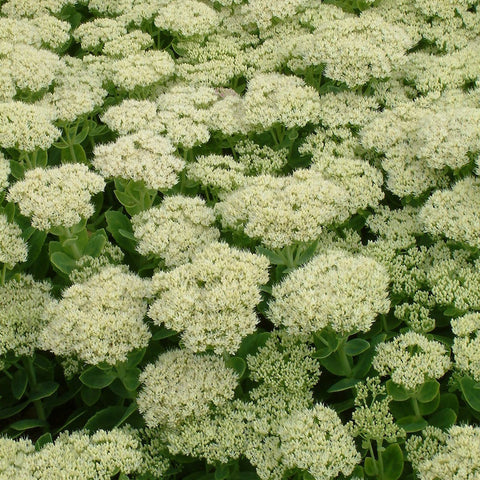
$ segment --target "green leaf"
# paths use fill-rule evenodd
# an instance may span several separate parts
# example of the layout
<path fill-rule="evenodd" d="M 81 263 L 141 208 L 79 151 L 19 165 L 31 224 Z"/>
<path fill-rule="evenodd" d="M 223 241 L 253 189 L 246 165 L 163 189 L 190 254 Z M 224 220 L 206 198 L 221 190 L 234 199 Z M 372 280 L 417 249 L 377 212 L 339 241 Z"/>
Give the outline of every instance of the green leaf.
<path fill-rule="evenodd" d="M 439 409 L 448 408 L 452 409 L 458 416 L 459 408 L 459 402 L 458 398 L 456 394 L 452 393 L 444 392 L 446 393 L 441 393 L 440 400 Z"/>
<path fill-rule="evenodd" d="M 252 355 L 256 353 L 259 348 L 263 347 L 272 334 L 269 332 L 256 332 L 246 336 L 242 341 L 240 346 L 235 355 L 245 359 L 247 355 Z"/>
<path fill-rule="evenodd" d="M 133 233 L 127 230 L 121 229 L 118 230 L 118 231 L 120 235 L 121 235 L 125 238 L 126 238 L 132 241 L 133 242 L 137 242 L 137 240 Z"/>
<path fill-rule="evenodd" d="M 350 356 L 356 356 L 366 351 L 370 346 L 370 342 L 360 338 L 356 338 L 349 341 L 345 343 L 344 349 L 345 353 Z"/>
<path fill-rule="evenodd" d="M 439 391 L 440 385 L 436 380 L 429 380 L 424 383 L 416 393 L 415 395 L 418 401 L 423 403 L 427 403 L 432 401 L 437 395 Z"/>
<path fill-rule="evenodd" d="M 246 363 L 243 359 L 243 358 L 237 356 L 233 356 L 228 359 L 225 363 L 227 367 L 232 368 L 237 374 L 239 379 L 241 379 L 245 372 L 246 368 Z"/>
<path fill-rule="evenodd" d="M 45 420 L 37 419 L 24 419 L 15 422 L 10 425 L 9 427 L 15 430 L 19 431 L 23 431 L 29 429 L 48 426 L 48 424 Z"/>
<path fill-rule="evenodd" d="M 418 402 L 418 405 L 420 413 L 423 416 L 429 415 L 436 411 L 440 403 L 440 394 L 437 394 L 434 398 L 434 399 L 429 402 L 421 403 L 423 402 Z"/>
<path fill-rule="evenodd" d="M 137 349 L 130 352 L 127 357 L 127 362 L 126 364 L 127 368 L 132 368 L 137 366 L 142 360 L 146 352 L 146 351 L 145 347 L 141 349 Z"/>
<path fill-rule="evenodd" d="M 260 255 L 266 256 L 269 260 L 271 264 L 276 265 L 286 265 L 286 259 L 281 255 L 272 250 L 266 248 L 261 246 L 257 246 L 256 249 L 256 253 Z"/>
<path fill-rule="evenodd" d="M 27 261 L 21 265 L 25 268 L 27 268 L 35 262 L 39 256 L 46 239 L 47 233 L 43 231 L 37 230 L 35 229 L 31 234 L 28 239 L 28 254 Z"/>
<path fill-rule="evenodd" d="M 28 383 L 28 377 L 26 371 L 22 368 L 15 372 L 11 381 L 11 387 L 14 398 L 18 400 L 22 397 L 26 390 Z"/>
<path fill-rule="evenodd" d="M 117 428 L 121 426 L 131 415 L 137 411 L 138 407 L 135 401 L 134 401 L 126 408 L 123 414 L 119 420 L 117 422 L 113 428 Z"/>
<path fill-rule="evenodd" d="M 369 476 L 376 477 L 378 472 L 376 461 L 372 458 L 370 457 L 366 457 L 364 461 L 364 467 L 365 473 Z"/>
<path fill-rule="evenodd" d="M 328 327 L 317 333 L 314 333 L 313 338 L 316 349 L 312 356 L 313 358 L 317 358 L 322 359 L 327 357 L 337 350 L 339 343 L 339 338 L 334 330 Z"/>
<path fill-rule="evenodd" d="M 174 330 L 170 329 L 168 329 L 165 327 L 160 327 L 160 329 L 155 332 L 152 336 L 152 340 L 156 341 L 174 336 L 178 333 Z"/>
<path fill-rule="evenodd" d="M 351 378 L 345 378 L 341 380 L 332 385 L 327 391 L 327 393 L 331 393 L 343 391 L 347 390 L 353 387 L 362 380 Z"/>
<path fill-rule="evenodd" d="M 41 450 L 44 446 L 50 443 L 53 443 L 53 441 L 51 433 L 47 432 L 40 436 L 35 443 L 35 450 L 37 451 Z"/>
<path fill-rule="evenodd" d="M 351 368 L 347 369 L 342 362 L 338 352 L 335 352 L 329 356 L 325 358 L 320 359 L 321 365 L 325 367 L 328 371 L 337 376 L 344 377 L 350 377 L 352 373 Z M 315 354 L 311 355 L 314 356 Z"/>
<path fill-rule="evenodd" d="M 120 378 L 123 384 L 128 391 L 135 391 L 140 384 L 138 378 L 141 372 L 139 368 L 132 368 L 126 370 Z"/>
<path fill-rule="evenodd" d="M 81 131 L 75 135 L 72 141 L 76 144 L 79 144 L 83 142 L 86 138 L 89 132 L 89 124 L 87 123 L 85 123 Z"/>
<path fill-rule="evenodd" d="M 87 406 L 91 406 L 95 404 L 99 399 L 101 395 L 101 389 L 96 389 L 88 387 L 85 385 L 83 385 L 81 391 L 81 396 L 82 400 Z"/>
<path fill-rule="evenodd" d="M 403 453 L 400 447 L 397 443 L 395 443 L 388 446 L 381 454 L 383 461 L 383 472 L 384 474 L 382 478 L 385 480 L 398 480 L 402 474 L 404 465 Z"/>
<path fill-rule="evenodd" d="M 410 393 L 402 386 L 393 382 L 392 380 L 388 380 L 386 383 L 386 389 L 388 394 L 396 401 L 404 401 L 409 399 L 412 395 L 411 393 Z"/>
<path fill-rule="evenodd" d="M 26 408 L 30 403 L 30 400 L 23 402 L 14 406 L 1 409 L 0 410 L 0 419 L 5 419 L 13 416 L 16 415 Z"/>
<path fill-rule="evenodd" d="M 450 408 L 444 408 L 439 410 L 429 417 L 428 421 L 430 425 L 446 430 L 447 429 L 454 424 L 457 418 L 455 411 Z"/>
<path fill-rule="evenodd" d="M 74 144 L 66 148 L 61 148 L 61 164 L 72 163 L 81 163 L 86 164 L 88 163 L 85 151 L 83 147 L 79 144 Z"/>
<path fill-rule="evenodd" d="M 453 306 L 450 306 L 446 308 L 443 313 L 446 317 L 457 317 L 463 315 L 465 312 Z"/>
<path fill-rule="evenodd" d="M 480 390 L 478 387 L 480 384 L 479 382 L 475 382 L 471 377 L 465 376 L 459 382 L 461 390 L 465 399 L 469 406 L 475 410 L 480 412 Z"/>
<path fill-rule="evenodd" d="M 377 335 L 370 340 L 370 348 L 362 354 L 356 359 L 356 363 L 352 369 L 352 376 L 356 378 L 365 378 L 370 370 L 371 368 L 372 362 L 375 355 L 377 345 L 385 340 L 386 336 L 385 332 Z"/>
<path fill-rule="evenodd" d="M 131 223 L 128 217 L 118 211 L 109 210 L 105 213 L 105 217 L 107 222 L 107 229 L 112 235 L 118 245 L 125 250 L 129 252 L 135 252 L 135 243 L 120 234 L 120 230 L 129 232 L 133 234 Z"/>
<path fill-rule="evenodd" d="M 22 165 L 18 162 L 14 160 L 10 160 L 10 170 L 13 177 L 17 180 L 21 180 L 24 178 L 25 170 L 24 166 Z"/>
<path fill-rule="evenodd" d="M 101 410 L 91 417 L 85 424 L 85 428 L 91 431 L 96 431 L 100 429 L 109 430 L 113 429 L 121 420 L 127 409 L 126 407 L 122 406 L 111 406 Z"/>
<path fill-rule="evenodd" d="M 114 191 L 116 197 L 118 200 L 124 207 L 129 208 L 133 208 L 137 206 L 138 202 L 138 200 L 134 198 L 129 194 L 118 190 Z"/>
<path fill-rule="evenodd" d="M 107 238 L 104 230 L 100 229 L 93 234 L 90 238 L 83 252 L 83 255 L 87 255 L 92 257 L 96 257 L 100 254 L 104 247 L 107 241 Z"/>
<path fill-rule="evenodd" d="M 424 429 L 429 424 L 423 417 L 414 415 L 410 415 L 397 420 L 396 424 L 401 427 L 408 433 L 420 431 Z"/>
<path fill-rule="evenodd" d="M 32 390 L 29 394 L 29 400 L 34 401 L 39 400 L 50 396 L 58 390 L 59 386 L 58 382 L 50 381 L 47 381 L 39 383 L 35 386 L 35 390 Z"/>
<path fill-rule="evenodd" d="M 80 381 L 88 387 L 96 389 L 100 389 L 104 388 L 108 386 L 117 378 L 117 374 L 113 369 L 107 370 L 100 369 L 96 366 L 93 366 L 86 369 L 80 376 Z"/>
<path fill-rule="evenodd" d="M 66 254 L 62 252 L 53 252 L 50 256 L 50 260 L 53 266 L 59 271 L 67 275 L 68 276 L 76 267 L 76 260 L 75 260 Z"/>

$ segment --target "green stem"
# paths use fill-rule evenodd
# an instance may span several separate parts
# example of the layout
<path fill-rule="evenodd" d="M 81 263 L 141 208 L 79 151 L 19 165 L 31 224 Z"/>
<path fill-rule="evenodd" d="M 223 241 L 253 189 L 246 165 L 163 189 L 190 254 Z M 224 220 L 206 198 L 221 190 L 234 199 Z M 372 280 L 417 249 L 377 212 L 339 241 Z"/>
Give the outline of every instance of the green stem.
<path fill-rule="evenodd" d="M 411 397 L 411 401 L 414 411 L 414 412 L 416 416 L 421 416 L 417 399 L 415 397 Z"/>
<path fill-rule="evenodd" d="M 346 376 L 349 377 L 351 376 L 351 366 L 347 356 L 344 350 L 344 345 L 347 339 L 348 338 L 343 338 L 340 342 L 336 352 L 339 360 L 342 366 L 346 372 L 348 372 Z"/>
<path fill-rule="evenodd" d="M 369 449 L 372 460 L 373 458 L 373 463 L 375 467 L 375 475 L 378 475 L 379 472 L 378 471 L 376 459 L 373 448 L 371 442 L 371 440 L 368 440 Z"/>
<path fill-rule="evenodd" d="M 384 469 L 383 460 L 380 449 L 381 449 L 382 443 L 381 441 L 377 440 L 377 450 L 378 464 L 380 471 L 380 478 L 383 479 L 384 473 Z"/>
<path fill-rule="evenodd" d="M 73 254 L 75 259 L 78 259 L 82 257 L 82 253 L 78 247 L 78 245 L 74 242 L 73 244 L 69 246 Z M 66 227 L 65 226 L 66 237 L 69 238 L 73 238 L 75 235 L 72 233 L 70 228 Z"/>
<path fill-rule="evenodd" d="M 1 274 L 0 283 L 2 286 L 5 285 L 6 268 L 6 264 L 3 264 L 2 270 Z"/>
<path fill-rule="evenodd" d="M 25 368 L 31 389 L 35 391 L 37 384 L 36 375 L 34 370 L 32 358 L 28 357 L 24 357 L 23 364 Z M 47 419 L 44 409 L 43 405 L 40 399 L 33 402 L 35 409 L 39 419 L 46 421 Z"/>

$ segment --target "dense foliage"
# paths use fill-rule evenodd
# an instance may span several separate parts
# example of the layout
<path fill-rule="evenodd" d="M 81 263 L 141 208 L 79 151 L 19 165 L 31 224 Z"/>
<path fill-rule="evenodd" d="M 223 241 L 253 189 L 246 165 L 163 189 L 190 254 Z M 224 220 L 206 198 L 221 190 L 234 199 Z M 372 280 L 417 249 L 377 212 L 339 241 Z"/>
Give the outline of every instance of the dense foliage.
<path fill-rule="evenodd" d="M 1 0 L 0 5 L 0 459 L 0 479 L 285 480 L 373 479 L 470 480 L 480 477 L 480 6 L 479 0 Z"/>

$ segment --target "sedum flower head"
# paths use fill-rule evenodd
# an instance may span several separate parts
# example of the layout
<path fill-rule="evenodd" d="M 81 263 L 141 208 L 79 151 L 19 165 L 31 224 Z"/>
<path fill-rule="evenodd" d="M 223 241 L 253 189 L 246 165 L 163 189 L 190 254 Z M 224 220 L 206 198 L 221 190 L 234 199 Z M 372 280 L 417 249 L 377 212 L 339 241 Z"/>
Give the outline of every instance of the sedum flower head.
<path fill-rule="evenodd" d="M 94 212 L 94 208 L 90 201 L 91 196 L 103 190 L 105 185 L 103 178 L 99 175 L 89 171 L 88 167 L 83 164 L 66 164 L 61 166 L 48 168 L 37 168 L 27 171 L 24 178 L 10 187 L 7 200 L 18 203 L 20 210 L 23 215 L 31 217 L 32 226 L 46 231 L 53 227 L 60 226 L 69 228 L 78 223 L 81 219 L 90 217 Z"/>
<path fill-rule="evenodd" d="M 352 433 L 355 437 L 360 436 L 364 439 L 369 440 L 375 440 L 380 443 L 384 440 L 390 443 L 396 442 L 398 438 L 406 437 L 404 430 L 396 425 L 395 420 L 389 409 L 389 404 L 393 398 L 386 395 L 386 391 L 385 386 L 381 386 L 379 377 L 370 377 L 364 382 L 356 385 L 357 394 L 355 400 L 356 407 L 352 415 Z"/>
<path fill-rule="evenodd" d="M 331 181 L 325 179 L 321 173 L 310 170 L 296 170 L 291 177 L 278 177 L 265 175 L 249 178 L 245 185 L 232 192 L 225 194 L 215 206 L 216 213 L 220 216 L 223 227 L 243 230 L 245 234 L 251 238 L 260 239 L 266 245 L 273 248 L 280 248 L 298 242 L 309 242 L 314 240 L 322 233 L 324 226 L 345 220 L 349 215 L 349 199 L 345 190 Z"/>
<path fill-rule="evenodd" d="M 148 427 L 163 426 L 175 427 L 194 414 L 198 417 L 207 414 L 210 408 L 220 406 L 232 398 L 238 382 L 237 374 L 231 369 L 226 366 L 222 358 L 211 355 L 200 355 L 184 350 L 173 350 L 162 354 L 154 364 L 147 365 L 139 377 L 143 387 L 138 396 L 137 403 Z"/>
<path fill-rule="evenodd" d="M 18 278 L 14 277 L 4 285 L 0 286 L 0 357 L 11 351 L 17 356 L 31 355 L 37 346 L 39 335 L 46 323 L 44 317 L 45 309 L 51 300 L 50 293 L 51 286 L 46 282 L 36 282 L 31 275 L 24 275 Z"/>
<path fill-rule="evenodd" d="M 213 154 L 208 155 L 202 155 L 197 157 L 195 162 L 189 163 L 186 168 L 187 177 L 200 183 L 205 186 L 212 187 L 219 190 L 232 191 L 243 184 L 245 180 L 246 166 L 236 161 L 232 156 Z"/>
<path fill-rule="evenodd" d="M 266 342 L 255 355 L 247 355 L 247 362 L 251 379 L 261 384 L 249 393 L 252 400 L 271 395 L 276 396 L 282 391 L 282 396 L 288 397 L 290 402 L 299 405 L 310 406 L 313 400 L 311 390 L 318 381 L 320 374 L 320 368 L 317 360 L 310 357 L 315 350 L 305 341 L 305 337 L 292 335 L 283 329 L 272 333 Z"/>
<path fill-rule="evenodd" d="M 47 307 L 46 318 L 49 322 L 42 333 L 40 341 L 42 348 L 51 351 L 60 356 L 73 357 L 89 364 L 97 364 L 105 361 L 110 364 L 125 361 L 129 352 L 147 345 L 151 335 L 143 320 L 147 309 L 147 303 L 145 299 L 150 293 L 146 281 L 131 273 L 124 266 L 108 266 L 81 283 L 72 285 L 64 291 L 60 300 L 51 302 Z"/>
<path fill-rule="evenodd" d="M 2 4 L 1 9 L 2 13 L 11 17 L 34 17 L 38 15 L 53 14 L 60 13 L 61 9 L 67 4 L 70 3 L 70 0 L 39 0 L 41 1 L 33 0 L 8 0 Z"/>
<path fill-rule="evenodd" d="M 470 313 L 451 321 L 452 330 L 455 335 L 452 351 L 455 358 L 455 368 L 473 377 L 477 382 L 480 381 L 480 313 Z"/>
<path fill-rule="evenodd" d="M 45 107 L 38 104 L 29 104 L 18 101 L 10 101 L 8 102 L 0 102 L 0 146 L 4 148 L 14 148 L 29 152 L 39 149 L 47 150 L 60 135 L 60 130 L 53 125 L 54 116 L 51 108 Z"/>
<path fill-rule="evenodd" d="M 266 130 L 276 124 L 282 124 L 288 128 L 303 127 L 308 123 L 316 123 L 319 118 L 320 106 L 318 94 L 314 88 L 306 85 L 302 79 L 297 77 L 282 75 L 278 73 L 258 74 L 249 81 L 247 91 L 244 97 L 244 104 L 246 120 L 252 130 L 261 131 Z"/>
<path fill-rule="evenodd" d="M 376 354 L 372 364 L 381 376 L 389 375 L 393 382 L 404 387 L 409 391 L 413 391 L 427 380 L 440 378 L 449 370 L 451 362 L 446 349 L 441 343 L 429 339 L 423 335 L 411 331 L 399 335 L 389 342 L 378 344 Z"/>
<path fill-rule="evenodd" d="M 45 50 L 36 48 L 30 45 L 22 44 L 12 44 L 6 53 L 4 49 L 5 58 L 0 61 L 5 62 L 5 68 L 9 70 L 12 80 L 15 85 L 17 90 L 23 90 L 35 92 L 48 88 L 63 67 L 63 63 L 56 54 Z M 0 53 L 0 60 L 2 56 Z"/>
<path fill-rule="evenodd" d="M 293 271 L 279 284 L 273 286 L 272 291 L 273 300 L 269 306 L 269 317 L 276 326 L 285 326 L 289 332 L 307 334 L 319 331 L 329 326 L 342 335 L 349 335 L 361 331 L 368 331 L 378 314 L 388 312 L 390 305 L 388 297 L 389 277 L 384 267 L 371 258 L 334 250 L 319 255 L 305 265 Z"/>
<path fill-rule="evenodd" d="M 254 309 L 261 299 L 259 286 L 267 282 L 269 261 L 264 257 L 230 247 L 226 244 L 216 242 L 207 246 L 193 258 L 191 263 L 180 266 L 169 272 L 159 272 L 152 277 L 152 286 L 157 298 L 150 308 L 148 315 L 158 325 L 164 324 L 168 328 L 182 332 L 182 340 L 187 348 L 198 353 L 212 348 L 216 353 L 228 352 L 233 353 L 239 348 L 242 338 L 253 332 L 258 321 Z"/>
<path fill-rule="evenodd" d="M 415 43 L 409 35 L 400 27 L 387 22 L 373 10 L 358 17 L 353 15 L 334 20 L 328 20 L 319 24 L 313 34 L 303 35 L 298 38 L 293 53 L 300 61 L 292 62 L 292 66 L 297 65 L 303 68 L 325 64 L 325 76 L 334 80 L 346 83 L 350 88 L 364 84 L 372 78 L 383 78 L 387 77 L 406 60 L 406 50 L 412 47 Z"/>
<path fill-rule="evenodd" d="M 68 432 L 61 432 L 54 443 L 48 443 L 40 450 L 27 458 L 25 469 L 31 473 L 31 478 L 37 480 L 48 478 L 54 480 L 61 480 L 67 478 L 73 480 L 95 479 L 100 480 L 109 480 L 119 472 L 126 475 L 136 473 L 142 464 L 142 455 L 141 446 L 137 434 L 127 429 L 114 428 L 110 431 L 99 430 L 91 435 L 84 431 Z"/>
<path fill-rule="evenodd" d="M 8 185 L 9 184 L 8 179 L 8 178 L 10 174 L 10 163 L 8 159 L 4 157 L 4 156 L 1 152 L 0 155 L 0 192 L 4 190 Z"/>
<path fill-rule="evenodd" d="M 439 190 L 434 192 L 420 210 L 419 217 L 423 224 L 426 232 L 435 235 L 443 235 L 454 240 L 466 243 L 474 247 L 480 248 L 480 226 L 478 222 L 478 212 L 480 208 L 480 182 L 474 177 L 468 177 L 459 181 L 449 190 Z"/>
<path fill-rule="evenodd" d="M 146 130 L 142 130 L 136 133 L 120 137 L 116 142 L 104 145 L 97 145 L 94 150 L 93 166 L 105 177 L 117 177 L 139 181 L 143 180 L 147 187 L 155 190 L 168 189 L 175 185 L 178 180 L 177 173 L 183 169 L 185 162 L 174 154 L 175 148 L 168 138 Z"/>
<path fill-rule="evenodd" d="M 29 456 L 35 455 L 35 446 L 29 439 L 23 438 L 15 440 L 2 436 L 0 439 L 0 477 L 4 480 L 31 480 L 31 472 L 26 471 L 25 465 Z"/>
<path fill-rule="evenodd" d="M 480 427 L 469 425 L 454 425 L 448 431 L 446 436 L 435 449 L 433 444 L 430 452 L 426 452 L 425 458 L 421 459 L 416 462 L 415 469 L 420 480 L 435 480 L 439 478 L 446 478 L 456 480 L 468 480 L 477 478 L 480 473 Z"/>
<path fill-rule="evenodd" d="M 117 132 L 121 135 L 137 132 L 141 130 L 148 130 L 149 126 L 156 115 L 156 105 L 153 101 L 145 100 L 125 99 L 124 101 L 107 109 L 105 113 L 101 116 L 101 120 L 112 130 Z"/>
<path fill-rule="evenodd" d="M 198 35 L 205 36 L 216 27 L 219 22 L 218 14 L 213 8 L 202 2 L 195 0 L 173 0 L 164 4 L 157 10 L 158 14 L 154 22 L 156 26 L 163 30 L 167 30 L 181 35 L 186 37 Z"/>
<path fill-rule="evenodd" d="M 216 220 L 212 209 L 206 206 L 205 201 L 199 197 L 191 198 L 180 195 L 166 197 L 160 206 L 142 212 L 132 217 L 132 225 L 135 236 L 138 240 L 137 251 L 143 255 L 153 254 L 163 259 L 167 267 L 177 266 L 189 262 L 206 246 L 218 240 L 220 233 L 213 225 Z"/>
<path fill-rule="evenodd" d="M 116 86 L 129 91 L 139 87 L 147 87 L 164 81 L 174 74 L 175 63 L 169 54 L 164 51 L 150 50 L 150 51 L 131 54 L 124 58 L 116 60 L 111 65 L 112 72 L 111 79 Z"/>
<path fill-rule="evenodd" d="M 282 462 L 289 468 L 298 468 L 311 474 L 315 480 L 328 480 L 336 478 L 341 472 L 345 475 L 351 474 L 355 466 L 360 462 L 361 458 L 356 450 L 354 440 L 334 410 L 321 404 L 317 404 L 312 409 L 304 409 L 295 411 L 283 419 L 278 429 L 278 434 L 281 440 L 280 451 L 282 455 Z"/>
<path fill-rule="evenodd" d="M 16 223 L 10 223 L 5 214 L 0 214 L 0 262 L 6 265 L 10 270 L 18 263 L 24 262 L 27 260 L 28 250 L 26 242 L 21 238 L 22 231 Z"/>

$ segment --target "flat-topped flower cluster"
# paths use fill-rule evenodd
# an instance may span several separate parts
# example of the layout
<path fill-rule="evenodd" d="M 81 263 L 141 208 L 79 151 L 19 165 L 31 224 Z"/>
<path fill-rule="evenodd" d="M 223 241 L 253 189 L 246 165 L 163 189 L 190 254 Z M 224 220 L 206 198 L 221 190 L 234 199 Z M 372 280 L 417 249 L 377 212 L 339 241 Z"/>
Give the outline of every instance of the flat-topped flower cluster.
<path fill-rule="evenodd" d="M 480 1 L 473 0 L 0 0 L 0 479 L 328 480 L 473 479 L 480 476 L 480 53 Z"/>

